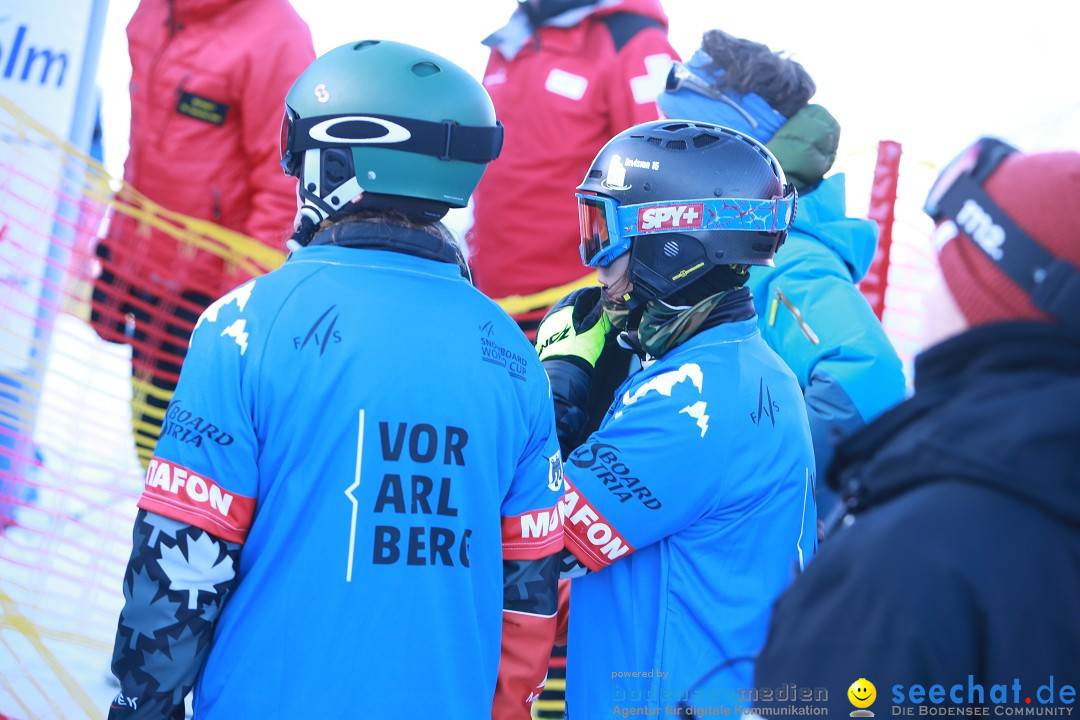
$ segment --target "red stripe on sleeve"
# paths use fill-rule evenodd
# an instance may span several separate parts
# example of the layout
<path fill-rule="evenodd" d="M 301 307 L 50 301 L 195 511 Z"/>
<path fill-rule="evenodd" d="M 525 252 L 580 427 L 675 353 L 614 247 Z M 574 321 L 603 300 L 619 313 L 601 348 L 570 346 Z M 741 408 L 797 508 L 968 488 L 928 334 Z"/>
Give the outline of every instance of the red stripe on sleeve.
<path fill-rule="evenodd" d="M 551 508 L 532 511 L 516 516 L 502 518 L 502 543 L 504 560 L 535 560 L 555 554 L 563 549 L 563 520 L 559 505 L 557 505 Z"/>
<path fill-rule="evenodd" d="M 610 565 L 616 560 L 634 551 L 634 547 L 604 517 L 566 478 L 566 490 L 562 503 L 562 514 L 565 519 L 565 547 L 592 571 L 598 571 Z"/>
<path fill-rule="evenodd" d="M 138 502 L 138 507 L 200 528 L 226 541 L 243 543 L 251 526 L 257 499 L 228 492 L 214 481 L 199 475 L 185 467 L 154 457 L 149 463 L 143 493 Z"/>

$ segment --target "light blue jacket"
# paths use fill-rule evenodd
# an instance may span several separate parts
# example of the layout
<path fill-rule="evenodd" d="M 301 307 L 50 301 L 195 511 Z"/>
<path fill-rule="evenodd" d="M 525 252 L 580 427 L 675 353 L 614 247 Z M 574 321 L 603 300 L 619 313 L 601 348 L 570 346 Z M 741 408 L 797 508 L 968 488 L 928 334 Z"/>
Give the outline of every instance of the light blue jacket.
<path fill-rule="evenodd" d="M 816 457 L 819 514 L 826 515 L 833 499 L 822 496 L 828 467 L 837 441 L 905 398 L 905 381 L 900 359 L 875 314 L 855 284 L 865 276 L 877 249 L 877 226 L 871 221 L 846 216 L 844 175 L 836 174 L 823 181 L 815 190 L 800 197 L 793 229 L 775 257 L 775 267 L 752 267 L 748 284 L 753 294 L 762 336 L 791 368 L 803 390 Z"/>

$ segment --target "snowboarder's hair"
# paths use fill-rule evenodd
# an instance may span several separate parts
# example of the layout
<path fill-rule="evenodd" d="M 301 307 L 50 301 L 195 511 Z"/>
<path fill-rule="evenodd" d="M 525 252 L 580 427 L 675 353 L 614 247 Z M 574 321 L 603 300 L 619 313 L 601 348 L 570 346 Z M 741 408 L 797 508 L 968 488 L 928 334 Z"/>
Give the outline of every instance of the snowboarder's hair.
<path fill-rule="evenodd" d="M 719 80 L 721 89 L 744 94 L 753 93 L 759 95 L 773 108 L 786 117 L 790 117 L 807 105 L 816 90 L 815 83 L 803 66 L 783 53 L 773 51 L 766 45 L 750 40 L 735 37 L 721 30 L 715 29 L 704 32 L 701 49 L 713 60 L 709 70 L 713 72 L 722 69 L 724 73 Z"/>

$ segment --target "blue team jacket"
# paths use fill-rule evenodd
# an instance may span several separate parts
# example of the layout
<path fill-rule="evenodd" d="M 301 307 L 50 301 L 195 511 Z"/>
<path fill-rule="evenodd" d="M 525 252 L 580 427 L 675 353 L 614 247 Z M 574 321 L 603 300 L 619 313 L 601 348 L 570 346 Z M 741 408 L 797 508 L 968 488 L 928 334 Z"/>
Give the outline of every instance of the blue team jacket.
<path fill-rule="evenodd" d="M 571 581 L 567 677 L 567 707 L 572 720 L 589 720 L 635 711 L 672 715 L 680 700 L 707 707 L 743 705 L 741 690 L 752 682 L 753 658 L 764 642 L 772 603 L 814 552 L 816 541 L 812 446 L 801 391 L 791 372 L 761 338 L 754 318 L 707 329 L 627 378 L 603 423 L 565 462 L 567 491 L 563 504 L 567 548 L 594 572 Z"/>
<path fill-rule="evenodd" d="M 443 717 L 470 720 L 490 714 L 499 661 L 503 602 L 503 560 L 543 557 L 561 550 L 561 464 L 548 381 L 533 348 L 509 317 L 461 277 L 457 266 L 393 252 L 323 245 L 300 249 L 279 269 L 238 288 L 212 305 L 200 320 L 162 431 L 140 506 L 242 544 L 235 591 L 223 607 L 195 692 L 195 714 L 201 718 L 282 717 Z M 209 592 L 232 571 L 191 551 L 187 585 Z"/>
<path fill-rule="evenodd" d="M 804 393 L 817 462 L 818 488 L 824 488 L 825 470 L 832 459 L 835 442 L 905 398 L 905 382 L 901 361 L 872 309 L 855 284 L 865 276 L 877 248 L 877 227 L 872 221 L 846 217 L 844 176 L 840 173 L 825 180 L 813 191 L 800 197 L 794 226 L 774 259 L 775 267 L 753 266 L 748 285 L 753 294 L 763 338 L 792 369 Z M 794 312 L 801 314 L 801 324 Z"/>

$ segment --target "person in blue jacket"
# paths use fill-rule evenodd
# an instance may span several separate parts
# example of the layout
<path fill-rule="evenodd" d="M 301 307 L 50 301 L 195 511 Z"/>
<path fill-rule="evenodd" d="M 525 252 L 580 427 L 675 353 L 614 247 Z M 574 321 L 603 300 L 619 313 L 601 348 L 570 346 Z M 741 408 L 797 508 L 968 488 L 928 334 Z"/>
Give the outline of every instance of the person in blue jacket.
<path fill-rule="evenodd" d="M 481 84 L 448 59 L 403 43 L 371 40 L 340 46 L 313 61 L 286 96 L 281 164 L 298 182 L 299 210 L 291 255 L 281 268 L 226 293 L 200 316 L 139 499 L 112 664 L 119 686 L 110 719 L 183 718 L 185 697 L 194 685 L 194 717 L 207 719 L 440 717 L 526 720 L 543 683 L 554 634 L 559 555 L 562 549 L 562 472 L 548 380 L 534 350 L 509 316 L 471 284 L 458 241 L 440 221 L 450 207 L 463 207 L 503 138 L 492 104 Z"/>
<path fill-rule="evenodd" d="M 815 83 L 801 64 L 769 49 L 766 45 L 715 30 L 704 33 L 701 47 L 686 64 L 674 63 L 658 103 L 665 116 L 713 122 L 747 133 L 770 148 L 799 192 L 798 211 L 782 252 L 777 255 L 774 266 L 756 266 L 751 270 L 749 282 L 763 337 L 793 370 L 804 393 L 817 462 L 818 508 L 824 519 L 836 505 L 836 496 L 823 482 L 837 442 L 906 397 L 902 364 L 886 333 L 856 284 L 865 276 L 877 248 L 877 224 L 846 215 L 844 174 L 825 176 L 835 160 L 841 127 L 823 106 L 808 103 L 815 92 Z"/>
<path fill-rule="evenodd" d="M 551 380 L 563 432 L 580 422 L 594 368 L 611 326 L 643 362 L 620 387 L 600 426 L 565 461 L 565 576 L 570 579 L 566 709 L 573 720 L 632 715 L 671 715 L 684 703 L 699 713 L 733 712 L 746 705 L 756 654 L 764 641 L 772 602 L 814 554 L 816 541 L 812 446 L 802 394 L 792 372 L 762 338 L 747 283 L 747 266 L 769 264 L 791 224 L 797 196 L 776 160 L 761 143 L 741 133 L 709 123 L 658 121 L 633 126 L 611 139 L 597 155 L 577 193 L 583 263 L 597 269 L 601 286 L 575 291 L 554 306 L 538 328 L 537 351 Z"/>

